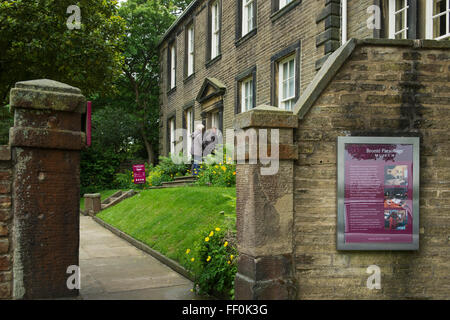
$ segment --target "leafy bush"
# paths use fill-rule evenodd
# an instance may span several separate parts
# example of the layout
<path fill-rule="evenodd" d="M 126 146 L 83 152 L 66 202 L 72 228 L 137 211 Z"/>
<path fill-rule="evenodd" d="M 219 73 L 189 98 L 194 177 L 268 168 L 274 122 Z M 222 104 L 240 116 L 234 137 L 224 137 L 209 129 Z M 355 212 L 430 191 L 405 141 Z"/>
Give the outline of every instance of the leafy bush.
<path fill-rule="evenodd" d="M 114 183 L 115 173 L 121 162 L 124 160 L 125 156 L 123 153 L 117 153 L 110 149 L 100 150 L 94 146 L 92 148 L 81 152 L 80 174 L 81 186 L 81 194 L 95 192 L 99 190 L 114 189 L 115 181 Z"/>
<path fill-rule="evenodd" d="M 199 185 L 208 185 L 228 187 L 236 185 L 236 177 L 235 179 L 236 172 L 236 168 L 235 164 L 220 163 L 218 164 L 209 165 L 207 164 L 202 164 L 199 171 L 197 183 Z"/>
<path fill-rule="evenodd" d="M 234 280 L 237 270 L 236 260 L 238 253 L 235 247 L 228 241 L 230 234 L 219 228 L 213 228 L 215 229 L 205 233 L 201 240 L 196 243 L 193 250 L 189 249 L 186 250 L 185 258 L 190 271 L 194 273 L 195 278 L 194 285 L 194 291 L 201 295 L 214 295 L 226 299 L 234 299 Z"/>
<path fill-rule="evenodd" d="M 236 177 L 236 166 L 233 161 L 231 157 L 227 156 L 232 148 L 220 145 L 215 151 L 215 154 L 211 154 L 203 158 L 203 160 L 199 170 L 197 184 L 200 185 L 210 185 L 215 186 L 228 187 L 235 186 L 236 182 L 235 175 Z"/>
<path fill-rule="evenodd" d="M 184 162 L 183 159 L 179 159 L 181 163 L 177 164 L 172 161 L 171 157 L 167 157 L 161 156 L 159 158 L 159 162 L 158 166 L 160 170 L 164 175 L 168 176 L 173 180 L 174 177 L 181 176 L 185 175 L 187 171 L 190 167 L 190 164 L 185 164 L 185 160 Z"/>

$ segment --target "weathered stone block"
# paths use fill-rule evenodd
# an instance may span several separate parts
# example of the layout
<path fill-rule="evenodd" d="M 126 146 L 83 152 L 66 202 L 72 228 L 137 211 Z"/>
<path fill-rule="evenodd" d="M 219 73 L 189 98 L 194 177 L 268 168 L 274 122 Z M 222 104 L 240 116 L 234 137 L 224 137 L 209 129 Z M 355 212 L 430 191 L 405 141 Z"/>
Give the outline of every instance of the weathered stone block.
<path fill-rule="evenodd" d="M 11 260 L 9 255 L 0 255 L 0 271 L 6 271 L 11 269 Z"/>
<path fill-rule="evenodd" d="M 0 254 L 3 254 L 8 253 L 9 249 L 9 240 L 7 239 L 0 239 Z"/>
<path fill-rule="evenodd" d="M 0 146 L 0 161 L 7 161 L 11 160 L 11 151 L 9 146 L 2 146 L 4 145 Z"/>
<path fill-rule="evenodd" d="M 46 79 L 39 79 L 41 80 L 36 80 L 17 82 L 15 86 L 11 91 L 10 96 L 10 104 L 12 108 L 41 109 L 47 109 L 79 113 L 85 113 L 86 107 L 86 100 L 79 89 L 60 82 Z"/>
<path fill-rule="evenodd" d="M 101 211 L 101 194 L 97 193 L 95 194 L 86 194 L 84 195 L 85 201 L 85 211 L 87 214 L 94 215 Z"/>
<path fill-rule="evenodd" d="M 0 180 L 0 194 L 9 194 L 11 191 L 11 184 L 9 182 L 5 183 L 2 183 Z"/>
<path fill-rule="evenodd" d="M 11 216 L 11 210 L 9 209 L 2 209 L 0 206 L 0 222 L 9 220 Z"/>
<path fill-rule="evenodd" d="M 11 296 L 11 286 L 10 282 L 6 282 L 4 283 L 0 283 L 0 299 L 9 299 Z"/>
<path fill-rule="evenodd" d="M 0 236 L 8 236 L 9 234 L 9 230 L 8 225 L 4 223 L 0 223 Z"/>

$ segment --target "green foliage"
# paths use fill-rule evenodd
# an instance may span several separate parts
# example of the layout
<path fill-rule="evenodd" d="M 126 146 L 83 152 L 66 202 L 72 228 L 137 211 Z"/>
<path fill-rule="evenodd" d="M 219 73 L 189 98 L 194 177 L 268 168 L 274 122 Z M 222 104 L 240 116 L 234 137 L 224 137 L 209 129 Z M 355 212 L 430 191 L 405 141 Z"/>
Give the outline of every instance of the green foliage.
<path fill-rule="evenodd" d="M 149 173 L 147 177 L 147 183 L 149 187 L 160 186 L 162 185 L 162 182 L 169 181 L 170 177 L 164 174 L 164 172 L 157 166 L 151 171 Z"/>
<path fill-rule="evenodd" d="M 101 100 L 93 100 L 92 129 L 92 143 L 91 147 L 81 152 L 81 194 L 98 191 L 99 190 L 119 188 L 127 188 L 127 186 L 117 185 L 115 181 L 115 175 L 118 171 L 121 163 L 127 160 L 138 158 L 142 158 L 142 145 L 139 141 L 139 133 L 136 132 L 133 119 L 124 110 L 118 106 L 112 106 L 108 108 L 100 106 Z"/>
<path fill-rule="evenodd" d="M 199 171 L 197 183 L 199 185 L 206 185 L 221 186 L 226 187 L 235 186 L 236 182 L 236 164 L 219 163 L 210 165 L 206 164 L 202 164 Z"/>
<path fill-rule="evenodd" d="M 82 152 L 80 170 L 81 194 L 94 192 L 105 189 L 111 189 L 114 185 L 114 175 L 121 162 L 125 159 L 125 155 L 116 153 L 111 149 L 107 149 L 101 150 L 97 147 L 93 146 L 90 150 Z"/>
<path fill-rule="evenodd" d="M 221 186 L 226 187 L 235 186 L 236 182 L 236 166 L 231 157 L 228 155 L 232 149 L 228 147 L 219 146 L 223 148 L 217 148 L 215 151 L 215 155 L 209 155 L 205 157 L 203 162 L 200 166 L 198 174 L 198 179 L 196 183 L 199 185 L 206 185 Z"/>
<path fill-rule="evenodd" d="M 38 1 L 22 0 L 14 1 L 0 1 L 0 103 L 5 103 L 10 89 L 17 81 L 46 78 L 63 82 L 80 88 L 85 95 L 100 92 L 111 91 L 112 82 L 120 74 L 123 58 L 121 51 L 121 47 L 124 36 L 124 21 L 117 13 L 117 0 L 79 0 L 75 2 L 71 0 L 42 0 Z M 81 8 L 81 29 L 69 30 L 66 24 L 70 14 L 66 13 L 67 7 L 76 4 Z"/>
<path fill-rule="evenodd" d="M 234 279 L 237 271 L 236 258 L 238 254 L 236 248 L 227 241 L 227 233 L 221 228 L 217 227 L 210 231 L 203 233 L 203 237 L 195 244 L 192 251 L 189 247 L 185 253 L 185 264 L 189 266 L 189 270 L 195 274 L 194 290 L 201 295 L 217 295 L 225 299 L 234 299 Z"/>
<path fill-rule="evenodd" d="M 159 163 L 157 167 L 160 168 L 162 174 L 163 174 L 170 179 L 166 181 L 171 181 L 176 177 L 185 175 L 190 167 L 190 165 L 183 163 L 179 164 L 175 164 L 171 159 L 170 157 L 159 156 Z"/>

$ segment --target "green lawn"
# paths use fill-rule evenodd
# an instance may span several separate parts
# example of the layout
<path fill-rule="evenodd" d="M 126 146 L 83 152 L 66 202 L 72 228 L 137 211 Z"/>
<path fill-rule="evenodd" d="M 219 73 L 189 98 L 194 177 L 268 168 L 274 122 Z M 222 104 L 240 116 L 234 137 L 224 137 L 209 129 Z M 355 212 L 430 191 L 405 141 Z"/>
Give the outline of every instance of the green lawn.
<path fill-rule="evenodd" d="M 105 190 L 96 192 L 101 194 L 101 199 L 102 201 L 114 194 L 116 192 L 120 190 L 118 189 L 114 189 L 116 190 Z M 80 199 L 80 209 L 83 210 L 84 210 L 84 199 L 82 196 Z"/>
<path fill-rule="evenodd" d="M 181 262 L 187 248 L 191 248 L 196 241 L 204 238 L 206 233 L 216 227 L 229 228 L 235 231 L 236 211 L 236 188 L 210 187 L 182 187 L 178 188 L 155 189 L 142 191 L 137 195 L 101 212 L 97 216 L 106 222 L 112 225 L 136 239 L 141 241 L 170 258 Z M 219 213 L 224 210 L 224 214 Z"/>

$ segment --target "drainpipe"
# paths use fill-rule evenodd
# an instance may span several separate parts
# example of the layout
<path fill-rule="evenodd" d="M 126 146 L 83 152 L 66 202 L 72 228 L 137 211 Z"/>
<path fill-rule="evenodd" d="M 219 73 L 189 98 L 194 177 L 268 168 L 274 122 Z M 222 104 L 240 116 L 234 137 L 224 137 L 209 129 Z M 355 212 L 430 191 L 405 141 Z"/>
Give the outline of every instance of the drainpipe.
<path fill-rule="evenodd" d="M 341 0 L 342 19 L 341 20 L 341 33 L 342 31 L 341 38 L 341 45 L 345 44 L 347 41 L 347 0 Z"/>

